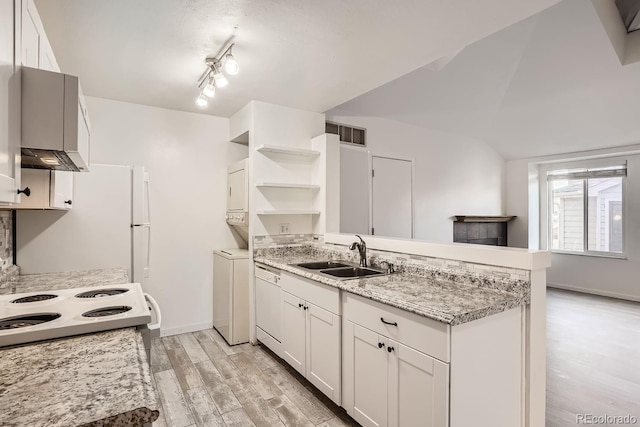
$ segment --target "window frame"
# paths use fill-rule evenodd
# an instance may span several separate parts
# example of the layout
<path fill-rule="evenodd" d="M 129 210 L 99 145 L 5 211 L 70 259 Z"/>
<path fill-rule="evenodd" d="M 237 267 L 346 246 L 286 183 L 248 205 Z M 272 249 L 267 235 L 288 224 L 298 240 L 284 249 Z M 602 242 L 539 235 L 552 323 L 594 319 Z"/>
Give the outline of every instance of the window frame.
<path fill-rule="evenodd" d="M 613 252 L 589 250 L 589 234 L 588 229 L 589 225 L 588 208 L 589 199 L 588 192 L 588 182 L 590 178 L 579 178 L 582 182 L 583 198 L 582 202 L 583 224 L 583 251 L 576 251 L 552 248 L 552 224 L 553 194 L 550 184 L 553 180 L 548 180 L 548 173 L 553 171 L 567 169 L 614 167 L 622 165 L 628 166 L 627 158 L 612 157 L 595 160 L 563 162 L 559 163 L 552 163 L 540 165 L 539 176 L 540 184 L 545 187 L 546 197 L 540 197 L 546 202 L 541 207 L 544 211 L 542 216 L 546 221 L 545 227 L 540 230 L 546 237 L 546 246 L 548 251 L 555 254 L 573 255 L 620 259 L 627 259 L 626 213 L 627 209 L 627 186 L 626 181 L 627 175 L 621 176 L 622 194 L 621 206 L 622 214 L 622 252 Z M 598 179 L 595 175 L 592 179 Z"/>

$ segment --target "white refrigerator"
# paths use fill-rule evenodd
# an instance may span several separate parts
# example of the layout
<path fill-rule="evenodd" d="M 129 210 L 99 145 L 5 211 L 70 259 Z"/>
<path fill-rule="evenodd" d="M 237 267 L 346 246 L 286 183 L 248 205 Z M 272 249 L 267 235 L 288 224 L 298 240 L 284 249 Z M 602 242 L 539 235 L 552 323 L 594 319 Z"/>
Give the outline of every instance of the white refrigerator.
<path fill-rule="evenodd" d="M 16 260 L 22 274 L 57 272 L 120 267 L 127 268 L 131 282 L 141 283 L 145 292 L 149 292 L 151 223 L 149 197 L 149 177 L 143 167 L 130 166 L 92 164 L 90 173 L 74 173 L 73 208 L 68 211 L 18 211 L 16 218 Z"/>

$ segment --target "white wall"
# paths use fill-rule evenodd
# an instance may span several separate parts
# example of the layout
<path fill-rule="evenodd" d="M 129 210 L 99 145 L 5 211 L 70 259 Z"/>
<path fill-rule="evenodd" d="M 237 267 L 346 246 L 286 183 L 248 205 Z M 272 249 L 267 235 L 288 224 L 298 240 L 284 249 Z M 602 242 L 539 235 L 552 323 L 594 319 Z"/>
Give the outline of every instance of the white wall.
<path fill-rule="evenodd" d="M 152 232 L 150 293 L 157 299 L 163 314 L 163 332 L 173 333 L 212 327 L 212 249 L 239 247 L 225 221 L 226 203 L 226 168 L 228 164 L 247 157 L 247 147 L 229 142 L 229 123 L 228 119 L 126 103 L 97 98 L 86 97 L 92 125 L 91 161 L 97 163 L 145 165 L 150 175 L 151 182 Z"/>
<path fill-rule="evenodd" d="M 537 194 L 531 195 L 530 191 L 538 191 L 537 186 L 531 185 L 529 177 L 536 165 L 544 163 L 616 156 L 622 156 L 628 160 L 628 175 L 626 181 L 625 241 L 626 249 L 626 259 L 617 259 L 552 253 L 552 265 L 547 271 L 547 281 L 550 286 L 640 301 L 640 288 L 637 284 L 640 273 L 640 196 L 640 145 L 619 148 L 511 161 L 507 162 L 507 191 L 506 195 L 508 209 L 513 209 L 511 213 L 519 216 L 519 221 L 510 226 L 509 233 L 510 246 L 537 248 L 537 242 L 531 242 L 536 236 L 539 219 L 531 215 L 544 216 L 547 212 L 538 212 L 539 204 L 536 198 Z M 546 188 L 539 188 L 541 197 L 546 197 Z M 540 240 L 544 246 L 546 241 L 544 234 Z"/>
<path fill-rule="evenodd" d="M 326 113 L 327 120 L 367 128 L 367 149 L 374 155 L 415 160 L 414 195 L 414 221 L 415 239 L 437 242 L 452 242 L 453 234 L 453 222 L 451 217 L 455 215 L 504 215 L 503 203 L 504 159 L 492 148 L 482 141 L 375 117 L 358 117 L 345 115 L 339 110 L 332 110 Z"/>

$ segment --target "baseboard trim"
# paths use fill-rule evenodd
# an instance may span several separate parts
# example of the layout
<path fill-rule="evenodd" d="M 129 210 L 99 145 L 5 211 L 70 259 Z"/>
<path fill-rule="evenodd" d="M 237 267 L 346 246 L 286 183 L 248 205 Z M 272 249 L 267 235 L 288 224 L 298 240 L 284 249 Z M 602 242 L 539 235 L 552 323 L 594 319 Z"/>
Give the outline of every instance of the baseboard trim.
<path fill-rule="evenodd" d="M 640 302 L 640 296 L 630 295 L 617 293 L 594 289 L 578 287 L 576 286 L 556 283 L 548 282 L 546 287 L 556 288 L 595 295 L 613 298 L 631 301 Z"/>
<path fill-rule="evenodd" d="M 194 332 L 207 329 L 213 329 L 213 322 L 208 322 L 206 323 L 194 324 L 190 325 L 186 325 L 178 327 L 165 329 L 161 327 L 161 337 L 176 335 L 184 333 Z"/>

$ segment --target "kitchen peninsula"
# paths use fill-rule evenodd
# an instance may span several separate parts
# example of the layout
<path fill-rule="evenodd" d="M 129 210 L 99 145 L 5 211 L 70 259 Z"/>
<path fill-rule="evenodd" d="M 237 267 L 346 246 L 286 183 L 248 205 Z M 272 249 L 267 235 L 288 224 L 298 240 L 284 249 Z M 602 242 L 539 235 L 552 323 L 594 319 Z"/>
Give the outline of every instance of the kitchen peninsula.
<path fill-rule="evenodd" d="M 442 254 L 452 248 L 457 255 L 450 258 L 416 255 L 414 248 L 426 243 L 379 239 L 388 248 L 369 250 L 366 263 L 380 273 L 364 278 L 340 279 L 332 276 L 330 269 L 309 269 L 306 263 L 344 266 L 343 270 L 359 271 L 357 255 L 344 244 L 322 243 L 322 236 L 308 236 L 308 241 L 287 245 L 274 236 L 255 237 L 257 338 L 290 364 L 364 426 L 384 425 L 467 426 L 525 426 L 529 410 L 528 393 L 533 381 L 527 369 L 531 360 L 529 323 L 533 281 L 532 270 L 548 263 L 548 254 L 542 252 L 530 253 L 508 249 L 470 248 L 466 245 L 441 245 Z M 264 287 L 261 270 L 276 275 L 281 297 L 282 329 L 275 338 L 267 329 L 270 322 L 264 322 L 261 293 Z M 396 251 L 393 244 L 405 246 L 410 253 Z M 480 261 L 494 257 L 492 264 L 471 261 L 475 257 Z M 355 240 L 351 235 L 332 238 Z M 341 377 L 333 376 L 334 371 L 342 371 Z M 502 262 L 494 258 L 504 254 Z"/>

